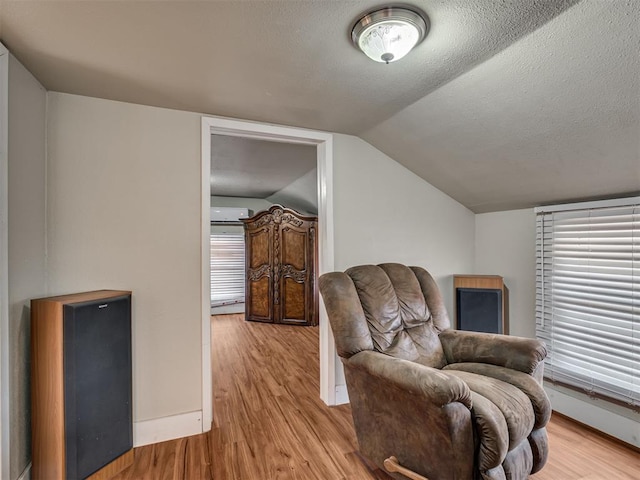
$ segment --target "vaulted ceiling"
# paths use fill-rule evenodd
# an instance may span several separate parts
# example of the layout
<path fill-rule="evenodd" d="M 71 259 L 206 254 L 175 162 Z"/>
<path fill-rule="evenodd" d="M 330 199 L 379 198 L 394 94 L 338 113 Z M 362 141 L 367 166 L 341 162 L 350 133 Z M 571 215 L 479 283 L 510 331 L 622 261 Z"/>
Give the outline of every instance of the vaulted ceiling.
<path fill-rule="evenodd" d="M 432 22 L 429 36 L 409 57 L 388 65 L 372 62 L 350 44 L 349 34 L 354 21 L 363 13 L 381 5 L 378 1 L 278 0 L 232 1 L 33 1 L 0 0 L 0 40 L 49 90 L 358 135 L 477 213 L 548 203 L 638 193 L 640 188 L 640 2 L 633 0 L 414 0 L 410 4 L 426 13 Z"/>

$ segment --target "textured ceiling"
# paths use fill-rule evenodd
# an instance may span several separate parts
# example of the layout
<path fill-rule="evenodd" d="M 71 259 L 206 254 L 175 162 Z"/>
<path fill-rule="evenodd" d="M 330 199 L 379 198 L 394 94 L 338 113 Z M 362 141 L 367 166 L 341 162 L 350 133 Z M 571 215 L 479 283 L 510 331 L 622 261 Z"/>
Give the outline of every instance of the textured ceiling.
<path fill-rule="evenodd" d="M 378 0 L 337 1 L 325 0 L 184 1 L 28 1 L 0 0 L 0 39 L 49 90 L 206 113 L 359 135 L 452 197 L 477 212 L 523 207 L 544 203 L 638 192 L 640 185 L 638 61 L 640 2 L 633 0 L 417 0 L 410 3 L 428 14 L 432 25 L 428 38 L 408 57 L 390 65 L 373 63 L 350 44 L 350 28 L 360 14 L 380 5 Z"/>
<path fill-rule="evenodd" d="M 312 146 L 217 135 L 211 135 L 211 195 L 259 198 L 266 198 L 289 185 L 316 167 L 317 159 L 316 147 Z"/>
<path fill-rule="evenodd" d="M 579 4 L 486 62 L 427 96 L 361 135 L 366 140 L 475 212 L 484 212 L 528 207 L 544 204 L 640 193 L 640 1 L 587 1 Z"/>
<path fill-rule="evenodd" d="M 576 0 L 437 0 L 413 2 L 429 14 L 432 26 L 429 36 L 418 48 L 411 61 L 401 61 L 390 66 L 373 62 L 352 46 L 349 36 L 353 22 L 363 13 L 380 4 L 378 0 L 340 1 L 320 0 L 190 1 L 39 1 L 3 0 L 1 36 L 4 44 L 49 90 L 240 118 L 355 134 L 371 127 L 508 46 L 562 11 Z"/>

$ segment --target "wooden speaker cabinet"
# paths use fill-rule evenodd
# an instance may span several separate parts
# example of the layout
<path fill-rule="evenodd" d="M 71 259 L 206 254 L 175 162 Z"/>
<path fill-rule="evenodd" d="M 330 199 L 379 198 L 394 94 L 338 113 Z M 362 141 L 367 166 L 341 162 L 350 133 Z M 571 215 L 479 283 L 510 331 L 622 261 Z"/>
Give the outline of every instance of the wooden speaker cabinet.
<path fill-rule="evenodd" d="M 454 289 L 455 307 L 456 329 L 505 334 L 509 334 L 508 305 L 508 290 L 504 283 L 503 277 L 496 275 L 454 275 Z"/>
<path fill-rule="evenodd" d="M 302 215 L 295 211 L 275 204 L 267 210 L 258 213 L 249 219 L 243 219 L 245 231 L 246 265 L 245 304 L 246 320 L 255 321 L 313 326 L 318 324 L 318 293 L 316 277 L 317 253 L 317 217 Z"/>
<path fill-rule="evenodd" d="M 132 405 L 131 298 L 131 292 L 104 290 L 31 300 L 31 378 L 32 412 L 32 479 L 37 480 L 66 480 L 85 479 L 100 480 L 110 478 L 133 462 Z"/>

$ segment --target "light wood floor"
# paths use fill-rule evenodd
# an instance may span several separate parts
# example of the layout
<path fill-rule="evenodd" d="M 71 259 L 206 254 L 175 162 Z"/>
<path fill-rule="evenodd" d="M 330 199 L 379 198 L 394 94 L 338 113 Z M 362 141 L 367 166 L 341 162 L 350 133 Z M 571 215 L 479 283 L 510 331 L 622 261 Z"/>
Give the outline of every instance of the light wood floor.
<path fill-rule="evenodd" d="M 238 315 L 212 317 L 212 355 L 214 382 L 214 423 L 211 433 L 199 435 L 136 449 L 134 464 L 114 479 L 119 480 L 190 480 L 195 479 L 238 480 L 390 480 L 382 471 L 368 469 L 357 453 L 357 445 L 348 405 L 329 408 L 319 400 L 318 327 L 297 327 L 246 322 Z M 548 428 L 550 440 L 550 458 L 543 471 L 533 476 L 531 480 L 640 480 L 640 454 L 555 414 Z"/>

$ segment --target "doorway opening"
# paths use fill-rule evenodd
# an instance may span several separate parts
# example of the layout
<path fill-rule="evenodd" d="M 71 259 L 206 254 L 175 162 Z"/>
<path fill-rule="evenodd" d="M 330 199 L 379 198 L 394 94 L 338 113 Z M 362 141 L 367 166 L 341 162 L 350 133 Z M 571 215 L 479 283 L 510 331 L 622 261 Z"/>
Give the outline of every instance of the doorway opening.
<path fill-rule="evenodd" d="M 317 176 L 317 208 L 319 229 L 318 234 L 318 275 L 334 270 L 333 237 L 333 219 L 332 134 L 281 126 L 268 125 L 215 117 L 202 117 L 202 188 L 201 192 L 202 226 L 202 296 L 202 384 L 203 432 L 210 429 L 212 418 L 211 323 L 211 294 L 210 244 L 211 224 L 210 216 L 211 194 L 210 176 L 211 164 L 211 136 L 215 135 L 293 144 L 314 146 L 316 150 Z M 319 338 L 319 353 L 320 397 L 327 405 L 334 405 L 336 401 L 335 374 L 335 346 L 331 340 L 327 316 L 320 301 Z"/>
<path fill-rule="evenodd" d="M 318 213 L 317 146 L 313 145 L 211 134 L 211 283 L 212 315 L 247 312 L 247 320 L 282 323 L 281 316 L 298 324 L 299 317 L 318 323 L 313 290 L 316 271 L 315 225 Z M 248 268 L 245 272 L 245 251 Z M 298 311 L 300 306 L 305 306 L 304 312 Z M 245 273 L 247 284 L 245 292 Z"/>

